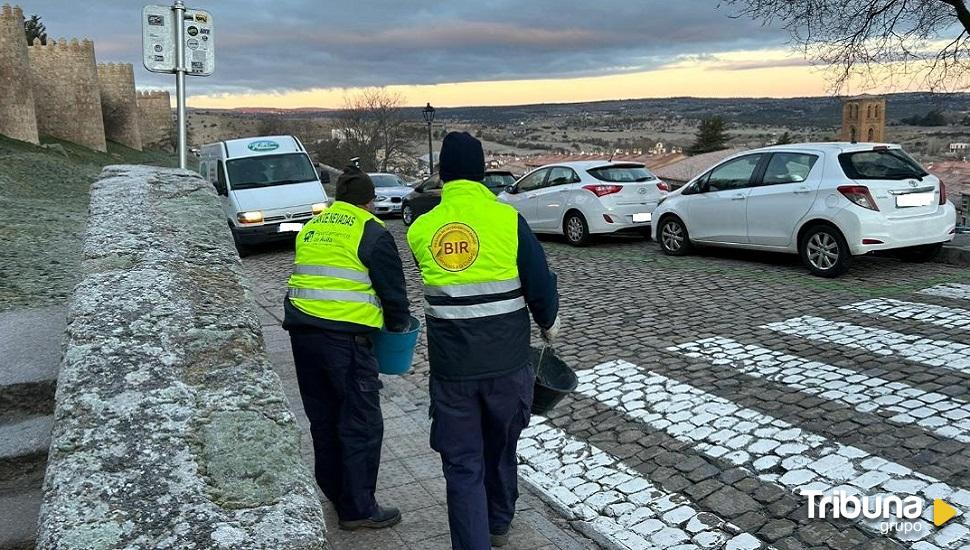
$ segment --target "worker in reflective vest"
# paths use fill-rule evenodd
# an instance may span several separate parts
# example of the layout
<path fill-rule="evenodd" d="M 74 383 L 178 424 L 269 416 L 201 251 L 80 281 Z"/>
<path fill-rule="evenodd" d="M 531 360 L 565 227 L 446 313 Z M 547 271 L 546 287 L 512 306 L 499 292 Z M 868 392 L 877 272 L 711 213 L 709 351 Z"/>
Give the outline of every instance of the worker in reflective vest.
<path fill-rule="evenodd" d="M 557 279 L 548 269 L 543 249 L 524 221 L 512 207 L 498 202 L 493 193 L 481 183 L 485 171 L 482 144 L 468 133 L 449 133 L 442 143 L 439 168 L 443 187 L 441 204 L 415 221 L 408 233 L 408 243 L 421 271 L 424 284 L 430 367 L 431 446 L 441 455 L 445 479 L 452 546 L 458 550 L 482 550 L 507 544 L 517 496 L 516 446 L 521 432 L 529 423 L 535 378 L 530 363 L 530 311 L 544 338 L 551 343 L 559 331 Z"/>
<path fill-rule="evenodd" d="M 375 497 L 383 434 L 378 366 L 371 347 L 370 335 L 386 326 L 389 331 L 404 331 L 409 327 L 410 315 L 401 260 L 394 239 L 370 210 L 376 192 L 370 177 L 351 166 L 338 178 L 335 204 L 306 224 L 296 239 L 295 265 L 284 304 L 284 328 L 289 331 L 301 396 L 308 419 L 315 452 L 315 474 L 318 485 L 337 510 L 340 528 L 348 530 L 389 527 L 401 521 L 398 509 L 378 506 Z"/>

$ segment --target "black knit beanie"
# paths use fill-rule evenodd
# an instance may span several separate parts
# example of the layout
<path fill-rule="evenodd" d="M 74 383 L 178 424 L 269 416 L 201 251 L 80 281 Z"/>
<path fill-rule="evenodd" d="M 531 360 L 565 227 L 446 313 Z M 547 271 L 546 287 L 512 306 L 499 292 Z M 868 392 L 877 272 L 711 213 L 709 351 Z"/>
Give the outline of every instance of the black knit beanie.
<path fill-rule="evenodd" d="M 335 200 L 345 202 L 354 205 L 365 205 L 371 202 L 376 196 L 374 184 L 368 175 L 355 166 L 351 165 L 344 169 L 344 171 L 338 178 L 336 186 L 336 191 Z"/>
<path fill-rule="evenodd" d="M 451 132 L 445 136 L 441 148 L 439 164 L 440 180 L 445 183 L 460 179 L 482 182 L 485 175 L 485 165 L 483 148 L 481 142 L 466 132 Z"/>

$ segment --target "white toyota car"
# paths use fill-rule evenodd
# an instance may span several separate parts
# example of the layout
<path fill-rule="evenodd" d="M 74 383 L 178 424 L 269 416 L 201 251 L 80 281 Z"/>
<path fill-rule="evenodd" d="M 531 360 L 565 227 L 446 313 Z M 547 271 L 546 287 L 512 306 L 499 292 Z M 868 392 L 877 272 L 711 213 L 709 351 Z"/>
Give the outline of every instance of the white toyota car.
<path fill-rule="evenodd" d="M 944 243 L 954 238 L 956 217 L 955 207 L 948 202 L 944 183 L 929 173 L 898 146 L 867 143 L 811 143 L 768 147 L 732 156 L 666 197 L 654 213 L 653 225 L 662 250 L 669 255 L 684 255 L 696 244 L 796 253 L 815 276 L 836 277 L 848 271 L 852 257 L 875 251 L 891 251 L 906 261 L 926 261 L 935 257 Z"/>
<path fill-rule="evenodd" d="M 543 166 L 526 175 L 499 195 L 499 199 L 517 209 L 535 233 L 562 234 L 571 245 L 582 246 L 590 243 L 591 235 L 624 232 L 634 232 L 650 236 L 652 212 L 670 188 L 641 164 L 623 162 L 585 161 Z"/>

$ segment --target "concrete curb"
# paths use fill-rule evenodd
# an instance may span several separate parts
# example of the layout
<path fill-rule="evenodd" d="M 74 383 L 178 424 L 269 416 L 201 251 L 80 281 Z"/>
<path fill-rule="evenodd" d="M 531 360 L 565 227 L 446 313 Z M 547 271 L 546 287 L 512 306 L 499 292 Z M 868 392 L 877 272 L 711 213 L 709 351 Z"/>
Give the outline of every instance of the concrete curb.
<path fill-rule="evenodd" d="M 947 264 L 961 266 L 970 266 L 970 248 L 963 246 L 944 246 L 940 254 L 936 257 L 934 261 Z"/>

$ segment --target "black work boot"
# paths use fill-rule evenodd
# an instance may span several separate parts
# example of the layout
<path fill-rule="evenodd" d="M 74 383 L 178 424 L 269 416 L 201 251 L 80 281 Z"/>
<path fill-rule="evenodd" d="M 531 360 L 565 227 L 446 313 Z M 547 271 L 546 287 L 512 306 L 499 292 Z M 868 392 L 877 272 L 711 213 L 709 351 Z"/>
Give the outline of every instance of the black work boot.
<path fill-rule="evenodd" d="M 339 528 L 343 530 L 352 531 L 363 529 L 381 529 L 391 527 L 397 524 L 401 521 L 401 514 L 398 508 L 377 506 L 377 509 L 371 517 L 366 519 L 350 521 L 339 521 Z"/>
<path fill-rule="evenodd" d="M 510 527 L 507 527 L 499 532 L 495 533 L 496 532 L 490 533 L 490 545 L 495 548 L 503 547 L 507 545 L 509 541 L 509 537 Z"/>

